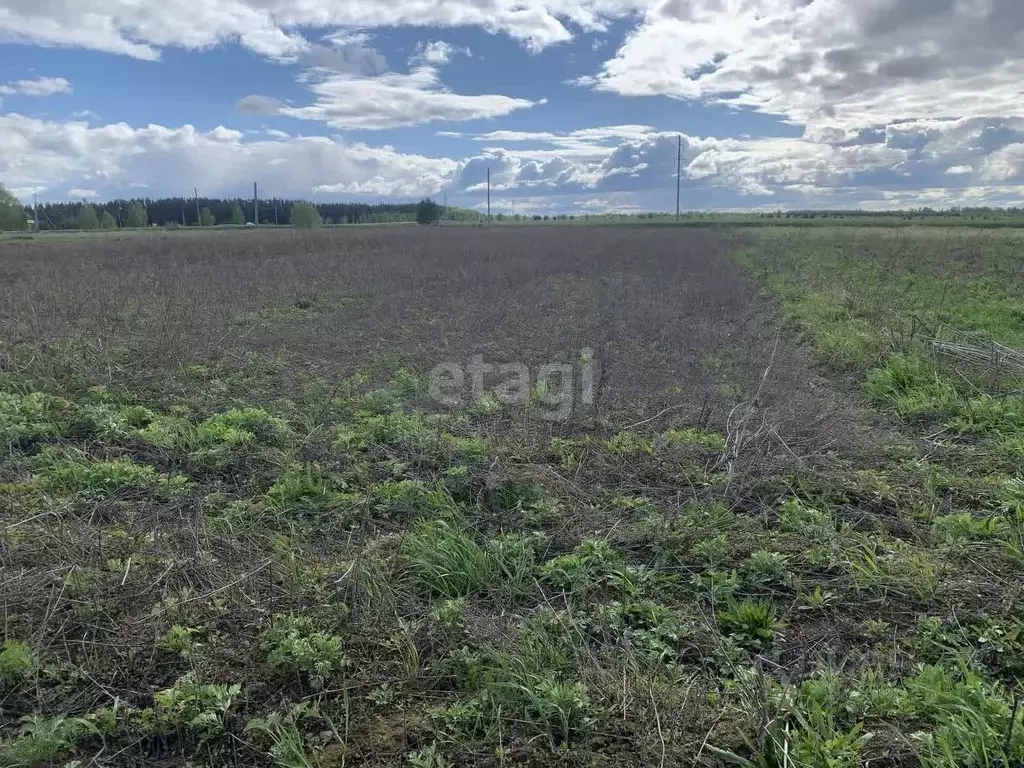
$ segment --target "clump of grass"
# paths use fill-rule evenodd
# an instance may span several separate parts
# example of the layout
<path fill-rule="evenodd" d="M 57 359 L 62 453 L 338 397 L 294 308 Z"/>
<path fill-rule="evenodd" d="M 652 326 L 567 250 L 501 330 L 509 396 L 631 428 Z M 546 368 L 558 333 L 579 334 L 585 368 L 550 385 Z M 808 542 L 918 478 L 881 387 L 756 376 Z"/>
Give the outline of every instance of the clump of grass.
<path fill-rule="evenodd" d="M 406 569 L 418 591 L 448 598 L 456 598 L 468 596 L 489 586 L 494 572 L 494 559 L 471 536 L 458 529 L 448 521 L 441 520 L 417 523 L 404 542 L 402 556 Z"/>
<path fill-rule="evenodd" d="M 978 540 L 1001 538 L 1008 535 L 1010 531 L 1010 527 L 1004 518 L 990 516 L 980 519 L 968 512 L 936 516 L 932 523 L 932 532 L 937 541 L 945 544 L 956 545 Z"/>
<path fill-rule="evenodd" d="M 301 726 L 308 727 L 319 723 L 322 718 L 317 702 L 306 701 L 292 707 L 287 713 L 273 712 L 265 717 L 251 719 L 245 726 L 246 732 L 260 735 L 270 742 L 269 754 L 279 768 L 316 768 L 320 763 L 316 751 L 307 745 Z"/>
<path fill-rule="evenodd" d="M 672 428 L 657 436 L 654 442 L 654 450 L 692 447 L 701 448 L 716 452 L 724 451 L 726 447 L 725 438 L 719 434 L 692 428 Z"/>
<path fill-rule="evenodd" d="M 652 439 L 631 431 L 624 431 L 615 434 L 605 442 L 604 446 L 608 452 L 615 455 L 624 456 L 640 454 L 651 454 L 654 450 L 654 444 Z"/>
<path fill-rule="evenodd" d="M 266 498 L 276 510 L 291 513 L 303 511 L 318 511 L 330 506 L 335 500 L 335 495 L 328 487 L 327 480 L 319 465 L 307 464 L 293 464 L 281 472 L 266 492 Z"/>
<path fill-rule="evenodd" d="M 919 759 L 924 766 L 975 765 L 1006 766 L 1019 764 L 1024 758 L 1024 713 L 1000 688 L 984 678 L 962 661 L 955 670 L 940 665 L 926 667 L 905 683 L 917 712 L 931 723 L 931 729 L 919 734 Z"/>
<path fill-rule="evenodd" d="M 181 475 L 161 475 L 151 466 L 137 463 L 128 458 L 98 459 L 84 451 L 44 454 L 39 470 L 31 482 L 32 486 L 45 491 L 69 494 L 78 494 L 91 498 L 105 498 L 115 494 L 135 493 L 153 495 L 166 499 L 172 499 L 186 492 L 191 482 Z"/>
<path fill-rule="evenodd" d="M 894 355 L 885 366 L 870 373 L 866 385 L 868 393 L 879 403 L 891 407 L 904 418 L 947 417 L 958 412 L 962 405 L 960 396 L 953 384 L 937 370 L 933 364 L 922 357 L 914 355 Z"/>

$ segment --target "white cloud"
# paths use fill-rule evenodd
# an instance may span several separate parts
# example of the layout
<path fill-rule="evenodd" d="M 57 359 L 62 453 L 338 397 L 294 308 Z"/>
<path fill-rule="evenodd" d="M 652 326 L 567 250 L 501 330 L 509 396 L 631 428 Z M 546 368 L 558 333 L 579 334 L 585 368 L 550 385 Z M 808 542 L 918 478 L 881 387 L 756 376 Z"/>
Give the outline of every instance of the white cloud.
<path fill-rule="evenodd" d="M 252 94 L 239 99 L 235 104 L 235 108 L 240 112 L 248 114 L 261 115 L 273 115 L 278 113 L 278 110 L 284 105 L 281 101 L 275 98 L 256 94 Z"/>
<path fill-rule="evenodd" d="M 495 131 L 475 136 L 484 144 L 474 156 L 463 159 L 402 153 L 391 147 L 348 142 L 340 138 L 290 136 L 271 128 L 246 133 L 224 126 L 201 132 L 190 125 L 133 127 L 122 123 L 94 127 L 85 122 L 57 122 L 12 114 L 0 115 L 0 161 L 8 187 L 27 200 L 36 191 L 45 199 L 73 196 L 104 199 L 130 193 L 137 187 L 156 197 L 197 186 L 207 195 L 246 195 L 255 179 L 268 194 L 301 197 L 412 198 L 446 192 L 451 203 L 474 205 L 482 200 L 489 168 L 494 210 L 508 210 L 514 198 L 517 211 L 566 212 L 592 210 L 671 209 L 675 202 L 677 135 L 638 125 L 602 126 L 564 133 Z M 997 131 L 959 121 L 907 124 L 864 143 L 829 144 L 802 138 L 726 138 L 682 136 L 682 205 L 688 209 L 758 209 L 867 206 L 876 207 L 1019 204 L 1024 188 L 1024 141 L 1008 141 L 1017 134 L 1004 125 Z M 953 155 L 972 158 L 954 174 L 946 158 Z"/>
<path fill-rule="evenodd" d="M 67 197 L 72 200 L 89 199 L 98 198 L 99 194 L 95 189 L 72 188 L 67 191 Z"/>
<path fill-rule="evenodd" d="M 1024 101 L 1020 97 L 1020 83 L 1024 77 L 1024 4 L 1015 0 L 677 0 L 664 0 L 646 11 L 640 24 L 597 74 L 580 79 L 581 84 L 626 95 L 658 95 L 718 102 L 777 115 L 822 134 L 829 127 L 843 132 L 925 117 L 983 118 L 1024 116 Z"/>
<path fill-rule="evenodd" d="M 504 190 L 544 187 L 552 188 L 641 190 L 674 187 L 679 136 L 674 133 L 660 132 L 643 125 L 602 126 L 563 134 L 498 131 L 474 137 L 489 142 L 542 144 L 542 148 L 490 147 L 482 154 L 465 162 L 452 183 L 458 189 L 479 190 L 485 182 L 487 169 L 491 169 L 491 189 Z M 836 146 L 800 139 L 723 139 L 682 136 L 682 165 L 685 186 L 726 189 L 740 195 L 773 195 L 782 189 L 796 185 L 828 187 L 844 184 L 868 172 L 894 176 L 901 173 L 911 154 L 907 150 L 883 144 Z"/>
<path fill-rule="evenodd" d="M 376 147 L 325 137 L 272 138 L 246 141 L 241 132 L 222 127 L 204 133 L 189 125 L 175 128 L 153 125 L 137 129 L 123 123 L 92 127 L 83 122 L 52 122 L 15 114 L 0 115 L 0 167 L 5 168 L 4 183 L 18 196 L 29 197 L 35 192 L 50 199 L 63 197 L 65 190 L 94 190 L 101 199 L 116 196 L 132 185 L 147 184 L 153 197 L 197 186 L 209 195 L 244 195 L 256 179 L 269 195 L 307 196 L 313 189 L 344 185 L 343 191 L 354 195 L 409 197 L 436 193 L 459 166 L 455 160 L 401 153 L 390 147 Z"/>
<path fill-rule="evenodd" d="M 984 180 L 994 182 L 1008 182 L 1014 180 L 1024 180 L 1024 143 L 1014 143 L 1006 146 L 994 152 L 987 158 L 980 174 Z"/>
<path fill-rule="evenodd" d="M 7 95 L 46 96 L 62 93 L 69 93 L 72 89 L 69 81 L 61 77 L 40 77 L 42 78 L 20 80 L 0 85 L 0 94 Z"/>
<path fill-rule="evenodd" d="M 635 10 L 636 0 L 449 0 L 426 3 L 416 0 L 395 0 L 388 3 L 359 0 L 229 0 L 213 3 L 197 3 L 190 0 L 164 0 L 158 3 L 123 0 L 6 0 L 0 15 L 0 38 L 54 45 L 95 49 L 146 59 L 158 59 L 162 48 L 205 49 L 233 39 L 269 59 L 296 60 L 309 50 L 311 44 L 302 36 L 305 28 L 356 30 L 401 26 L 430 27 L 479 27 L 491 33 L 506 33 L 535 51 L 573 38 L 568 22 L 585 31 L 603 31 L 610 19 L 619 18 Z"/>
<path fill-rule="evenodd" d="M 302 107 L 278 106 L 277 114 L 300 119 L 321 121 L 339 129 L 386 129 L 441 120 L 458 121 L 496 117 L 544 103 L 492 94 L 468 95 L 453 93 L 442 86 L 436 68 L 423 65 L 407 73 L 388 73 L 375 77 L 367 77 L 351 74 L 316 71 L 308 72 L 305 79 L 313 81 L 309 86 L 316 98 L 312 105 Z M 246 97 L 245 101 L 264 97 Z"/>
<path fill-rule="evenodd" d="M 944 173 L 947 175 L 964 175 L 973 173 L 974 170 L 972 166 L 968 165 L 955 165 L 957 166 L 952 166 L 946 169 Z"/>
<path fill-rule="evenodd" d="M 409 59 L 410 66 L 423 64 L 438 67 L 446 65 L 457 55 L 473 56 L 470 48 L 454 46 L 444 41 L 419 42 L 413 54 Z"/>

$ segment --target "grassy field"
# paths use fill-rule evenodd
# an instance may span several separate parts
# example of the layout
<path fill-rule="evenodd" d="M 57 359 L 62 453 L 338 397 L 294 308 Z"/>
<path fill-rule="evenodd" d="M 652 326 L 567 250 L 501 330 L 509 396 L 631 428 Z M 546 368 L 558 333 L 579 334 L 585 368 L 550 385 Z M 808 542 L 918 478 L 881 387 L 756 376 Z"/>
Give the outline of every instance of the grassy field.
<path fill-rule="evenodd" d="M 780 228 L 546 227 L 233 231 L 189 239 L 167 232 L 0 242 L 0 580 L 4 641 L 0 655 L 0 765 L 548 766 L 1020 766 L 1024 757 L 1024 615 L 1020 603 L 1024 539 L 1024 232 L 967 228 Z"/>

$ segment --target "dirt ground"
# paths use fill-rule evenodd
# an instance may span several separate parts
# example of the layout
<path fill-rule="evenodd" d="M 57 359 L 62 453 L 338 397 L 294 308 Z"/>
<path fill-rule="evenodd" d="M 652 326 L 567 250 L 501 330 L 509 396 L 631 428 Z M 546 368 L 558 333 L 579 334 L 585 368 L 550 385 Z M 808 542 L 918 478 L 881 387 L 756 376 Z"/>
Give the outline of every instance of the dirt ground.
<path fill-rule="evenodd" d="M 534 377 L 542 364 L 572 364 L 578 380 L 582 351 L 592 350 L 596 384 L 594 406 L 573 415 L 646 419 L 669 407 L 678 418 L 724 428 L 734 407 L 756 397 L 789 451 L 807 453 L 834 445 L 846 434 L 832 391 L 814 375 L 789 334 L 775 325 L 755 289 L 729 260 L 729 244 L 715 231 L 623 228 L 394 228 L 128 235 L 94 239 L 10 243 L 0 248 L 0 311 L 10 322 L 9 347 L 31 351 L 42 340 L 68 342 L 66 362 L 77 370 L 89 369 L 129 387 L 167 389 L 187 364 L 275 355 L 287 362 L 288 372 L 330 382 L 363 370 L 386 377 L 402 366 L 425 378 L 438 363 L 469 365 L 475 354 L 488 364 L 523 363 Z M 282 392 L 250 393 L 263 398 L 293 394 L 294 380 L 282 381 Z M 492 374 L 488 386 L 502 381 Z"/>

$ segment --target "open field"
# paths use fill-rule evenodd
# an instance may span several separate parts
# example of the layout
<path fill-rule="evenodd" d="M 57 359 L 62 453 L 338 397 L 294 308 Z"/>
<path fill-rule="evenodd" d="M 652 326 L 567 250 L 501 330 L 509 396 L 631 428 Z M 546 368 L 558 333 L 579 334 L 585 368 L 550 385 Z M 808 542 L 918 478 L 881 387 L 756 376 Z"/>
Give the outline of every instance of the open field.
<path fill-rule="evenodd" d="M 1024 354 L 1024 232 L 962 228 L 789 228 L 545 227 L 232 231 L 205 238 L 163 232 L 0 241 L 0 580 L 4 641 L 0 657 L 0 765 L 31 765 L 526 766 L 1019 766 L 1024 758 L 1024 712 L 1018 707 L 1024 666 Z"/>

